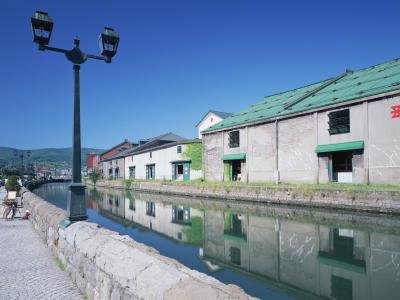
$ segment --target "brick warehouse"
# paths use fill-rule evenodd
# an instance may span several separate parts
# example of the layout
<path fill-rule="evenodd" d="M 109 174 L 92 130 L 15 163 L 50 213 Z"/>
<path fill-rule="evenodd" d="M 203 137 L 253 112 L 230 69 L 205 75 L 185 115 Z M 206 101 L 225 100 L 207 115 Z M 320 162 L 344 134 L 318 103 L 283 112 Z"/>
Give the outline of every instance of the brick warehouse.
<path fill-rule="evenodd" d="M 324 183 L 331 181 L 376 184 L 400 184 L 400 58 L 391 61 L 356 71 L 347 71 L 333 78 L 295 89 L 265 97 L 263 100 L 203 131 L 203 166 L 205 179 L 221 181 L 238 180 L 253 182 Z"/>

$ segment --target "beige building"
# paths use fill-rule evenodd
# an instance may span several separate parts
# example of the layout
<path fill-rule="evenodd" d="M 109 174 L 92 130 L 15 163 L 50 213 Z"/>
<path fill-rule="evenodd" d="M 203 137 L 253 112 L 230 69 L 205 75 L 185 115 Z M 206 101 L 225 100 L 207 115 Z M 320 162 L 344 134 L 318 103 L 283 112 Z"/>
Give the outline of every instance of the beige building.
<path fill-rule="evenodd" d="M 198 131 L 198 139 L 199 139 L 203 138 L 201 132 L 207 129 L 212 126 L 217 124 L 226 118 L 233 115 L 231 113 L 221 112 L 213 110 L 211 110 L 207 112 L 196 126 Z"/>
<path fill-rule="evenodd" d="M 317 83 L 269 96 L 239 113 L 227 118 L 203 132 L 203 156 L 205 179 L 210 180 L 238 180 L 256 182 L 322 183 L 329 181 L 380 184 L 400 184 L 400 60 L 396 60 L 357 71 L 348 71 L 336 77 Z"/>

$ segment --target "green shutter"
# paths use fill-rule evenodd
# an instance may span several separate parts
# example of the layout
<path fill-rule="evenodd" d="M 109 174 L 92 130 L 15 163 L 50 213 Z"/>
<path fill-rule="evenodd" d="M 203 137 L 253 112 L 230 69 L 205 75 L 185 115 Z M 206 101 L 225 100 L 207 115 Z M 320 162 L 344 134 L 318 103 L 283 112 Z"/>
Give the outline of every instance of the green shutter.
<path fill-rule="evenodd" d="M 359 150 L 364 148 L 364 141 L 352 141 L 354 142 L 350 142 L 331 144 L 319 145 L 315 148 L 315 152 L 318 153 L 326 153 L 342 151 L 355 150 Z"/>
<path fill-rule="evenodd" d="M 188 163 L 183 163 L 183 180 L 186 181 L 190 180 L 190 164 Z"/>

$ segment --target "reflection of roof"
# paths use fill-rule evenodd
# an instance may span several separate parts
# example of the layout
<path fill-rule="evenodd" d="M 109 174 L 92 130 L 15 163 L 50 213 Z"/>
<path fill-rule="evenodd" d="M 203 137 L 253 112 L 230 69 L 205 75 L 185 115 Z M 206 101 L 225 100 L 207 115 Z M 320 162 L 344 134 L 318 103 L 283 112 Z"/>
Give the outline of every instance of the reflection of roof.
<path fill-rule="evenodd" d="M 232 113 L 222 112 L 213 110 L 209 110 L 198 123 L 196 126 L 196 127 L 199 126 L 200 123 L 206 118 L 208 114 L 212 113 L 216 115 L 222 119 L 224 119 L 233 115 Z"/>
<path fill-rule="evenodd" d="M 203 131 L 205 133 L 246 124 L 259 123 L 280 117 L 325 107 L 349 101 L 393 91 L 400 89 L 400 58 L 388 62 L 352 72 L 348 71 L 333 78 L 294 89 L 265 97 L 263 100 L 232 116 L 227 118 Z"/>

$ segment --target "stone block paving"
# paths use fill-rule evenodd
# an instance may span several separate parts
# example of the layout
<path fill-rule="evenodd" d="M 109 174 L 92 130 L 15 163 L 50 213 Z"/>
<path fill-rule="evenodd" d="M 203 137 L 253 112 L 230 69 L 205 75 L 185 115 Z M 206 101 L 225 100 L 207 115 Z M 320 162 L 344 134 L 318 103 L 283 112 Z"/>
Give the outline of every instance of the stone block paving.
<path fill-rule="evenodd" d="M 26 220 L 17 219 L 13 221 L 7 221 L 0 218 L 0 299 L 66 299 L 70 300 L 75 299 L 84 299 L 78 289 L 64 272 L 57 266 L 56 261 L 39 236 L 34 230 L 30 222 Z M 4 196 L 4 188 L 0 190 L 0 204 Z"/>

